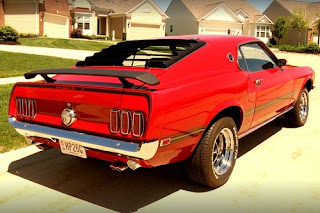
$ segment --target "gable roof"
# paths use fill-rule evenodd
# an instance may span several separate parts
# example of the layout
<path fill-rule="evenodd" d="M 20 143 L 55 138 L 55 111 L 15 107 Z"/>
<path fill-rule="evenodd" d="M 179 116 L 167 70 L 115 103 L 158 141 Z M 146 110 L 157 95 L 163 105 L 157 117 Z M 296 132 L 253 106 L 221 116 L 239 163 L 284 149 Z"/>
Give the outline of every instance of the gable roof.
<path fill-rule="evenodd" d="M 320 2 L 312 2 L 298 1 L 280 0 L 275 0 L 291 13 L 296 9 L 302 9 L 303 11 L 307 11 L 306 13 L 306 17 L 309 21 L 313 22 L 318 19 L 317 13 L 318 15 L 320 12 Z"/>
<path fill-rule="evenodd" d="M 200 19 L 209 13 L 215 8 L 222 3 L 223 3 L 232 10 L 232 12 L 236 14 L 241 8 L 245 13 L 249 15 L 250 19 L 251 22 L 255 22 L 260 19 L 263 15 L 262 13 L 255 8 L 246 0 L 237 0 L 237 2 L 234 1 L 236 0 L 181 0 L 185 5 L 192 13 L 196 18 L 198 20 Z"/>
<path fill-rule="evenodd" d="M 218 4 L 214 9 L 204 16 L 205 17 L 200 18 L 200 20 L 202 20 L 206 19 L 211 16 L 214 11 L 218 9 L 223 7 L 229 11 L 231 16 L 232 17 L 237 20 L 237 21 L 242 22 L 234 12 L 226 5 L 222 2 L 223 3 Z"/>
<path fill-rule="evenodd" d="M 151 0 L 94 0 L 94 3 L 99 7 L 97 8 L 107 9 L 111 9 L 113 12 L 113 14 L 124 14 L 129 13 L 142 4 L 149 1 L 161 15 L 166 16 L 158 6 Z"/>

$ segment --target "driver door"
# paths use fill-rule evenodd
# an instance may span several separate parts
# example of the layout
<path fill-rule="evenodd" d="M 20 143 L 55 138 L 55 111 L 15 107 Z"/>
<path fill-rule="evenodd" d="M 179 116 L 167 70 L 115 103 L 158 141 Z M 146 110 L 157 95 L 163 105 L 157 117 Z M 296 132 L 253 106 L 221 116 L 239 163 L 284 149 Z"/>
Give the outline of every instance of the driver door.
<path fill-rule="evenodd" d="M 241 45 L 239 49 L 244 61 L 244 69 L 249 72 L 248 87 L 251 92 L 256 93 L 255 109 L 251 111 L 254 113 L 250 128 L 254 127 L 284 111 L 290 102 L 293 87 L 292 82 L 287 80 L 291 77 L 287 73 L 277 65 L 275 56 L 269 53 L 264 45 L 258 42 Z"/>

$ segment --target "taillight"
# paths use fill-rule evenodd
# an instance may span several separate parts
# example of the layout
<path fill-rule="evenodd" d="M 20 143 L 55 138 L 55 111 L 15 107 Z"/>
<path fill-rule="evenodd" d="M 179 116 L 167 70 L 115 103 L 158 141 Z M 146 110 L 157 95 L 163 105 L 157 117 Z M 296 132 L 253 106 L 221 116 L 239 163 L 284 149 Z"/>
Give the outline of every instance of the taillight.
<path fill-rule="evenodd" d="M 31 99 L 21 98 L 16 98 L 16 112 L 18 117 L 21 117 L 33 119 L 36 115 L 36 104 L 35 100 Z"/>
<path fill-rule="evenodd" d="M 126 135 L 126 136 L 130 134 L 131 133 L 132 117 L 131 113 L 132 112 L 125 110 L 121 112 L 121 127 L 120 125 L 121 133 L 122 135 Z"/>
<path fill-rule="evenodd" d="M 137 137 L 141 137 L 143 135 L 144 127 L 144 118 L 143 113 L 139 112 L 134 112 L 133 115 L 132 128 L 132 132 L 133 136 Z"/>
<path fill-rule="evenodd" d="M 121 132 L 122 135 L 127 136 L 131 134 L 135 137 L 140 137 L 143 135 L 144 131 L 144 116 L 142 112 L 136 112 L 132 113 L 131 111 L 127 110 L 119 111 L 121 110 L 115 109 L 111 109 L 110 114 L 110 132 L 116 134 L 120 132 Z"/>
<path fill-rule="evenodd" d="M 120 129 L 120 110 L 112 109 L 110 113 L 110 132 L 115 134 L 118 133 L 119 133 Z"/>

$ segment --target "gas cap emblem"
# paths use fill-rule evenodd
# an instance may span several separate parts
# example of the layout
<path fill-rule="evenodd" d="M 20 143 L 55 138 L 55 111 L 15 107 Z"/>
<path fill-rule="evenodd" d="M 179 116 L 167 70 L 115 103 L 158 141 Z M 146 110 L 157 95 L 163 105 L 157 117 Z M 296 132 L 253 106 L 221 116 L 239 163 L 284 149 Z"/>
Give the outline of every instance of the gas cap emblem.
<path fill-rule="evenodd" d="M 67 126 L 71 126 L 76 120 L 76 112 L 75 114 L 74 110 L 67 108 L 63 110 L 61 114 L 61 119 L 63 123 Z"/>
<path fill-rule="evenodd" d="M 228 57 L 229 60 L 232 64 L 234 61 L 234 57 L 230 52 L 227 57 Z"/>

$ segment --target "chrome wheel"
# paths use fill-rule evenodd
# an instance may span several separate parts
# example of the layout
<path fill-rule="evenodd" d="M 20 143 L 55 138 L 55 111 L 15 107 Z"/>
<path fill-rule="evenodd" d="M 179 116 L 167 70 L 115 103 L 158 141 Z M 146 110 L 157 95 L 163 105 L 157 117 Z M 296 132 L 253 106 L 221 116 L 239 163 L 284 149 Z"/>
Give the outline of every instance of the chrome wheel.
<path fill-rule="evenodd" d="M 299 111 L 299 115 L 302 122 L 303 122 L 307 119 L 308 111 L 308 96 L 305 91 L 301 94 L 300 100 Z"/>
<path fill-rule="evenodd" d="M 212 168 L 217 175 L 222 175 L 226 173 L 229 169 L 231 167 L 234 156 L 235 150 L 234 139 L 232 130 L 228 128 L 223 128 L 217 136 L 213 144 L 212 153 Z"/>

